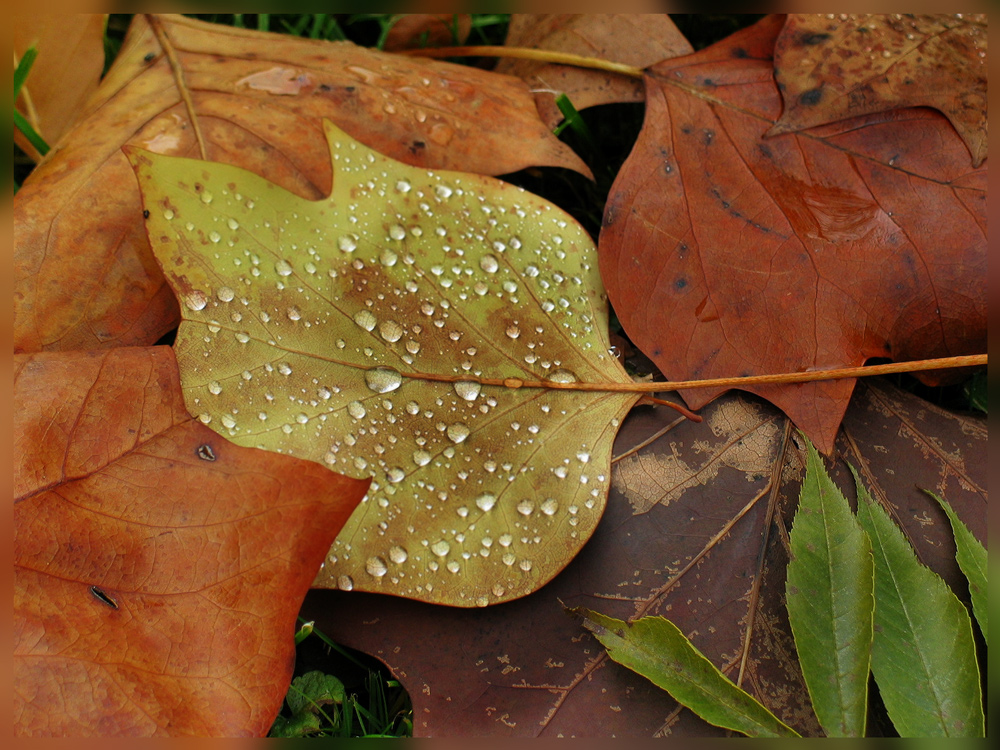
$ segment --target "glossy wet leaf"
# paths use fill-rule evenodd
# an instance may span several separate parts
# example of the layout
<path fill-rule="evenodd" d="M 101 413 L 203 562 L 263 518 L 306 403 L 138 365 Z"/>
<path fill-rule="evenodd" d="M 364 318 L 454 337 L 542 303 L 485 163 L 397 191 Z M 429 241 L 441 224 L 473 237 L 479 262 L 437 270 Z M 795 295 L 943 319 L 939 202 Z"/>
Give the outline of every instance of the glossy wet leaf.
<path fill-rule="evenodd" d="M 775 77 L 781 89 L 785 107 L 771 134 L 789 132 L 852 117 L 904 107 L 929 106 L 945 114 L 964 140 L 976 167 L 987 157 L 987 14 L 844 14 L 790 14 L 775 46 Z"/>
<path fill-rule="evenodd" d="M 607 649 L 612 659 L 637 672 L 662 688 L 711 723 L 753 737 L 790 737 L 799 736 L 751 696 L 736 686 L 702 655 L 672 622 L 662 617 L 644 617 L 632 622 L 624 622 L 584 608 L 574 608 L 569 611 L 583 618 L 583 623 Z"/>
<path fill-rule="evenodd" d="M 798 656 L 814 709 L 828 737 L 863 737 L 866 731 L 874 606 L 874 571 L 870 543 L 857 521 L 844 495 L 832 481 L 814 447 L 808 443 L 805 477 L 790 537 L 791 558 L 787 570 L 787 607 Z"/>
<path fill-rule="evenodd" d="M 169 347 L 93 353 L 52 353 L 14 357 L 14 732 L 21 736 L 170 735 L 241 736 L 266 734 L 284 698 L 294 661 L 293 633 L 297 611 L 334 534 L 364 494 L 367 484 L 331 473 L 309 462 L 232 445 L 190 417 L 184 408 L 174 357 Z"/>
<path fill-rule="evenodd" d="M 478 611 L 445 608 L 379 595 L 314 590 L 307 596 L 303 614 L 338 642 L 373 654 L 388 664 L 414 699 L 414 733 L 420 736 L 488 735 L 521 736 L 722 736 L 721 731 L 679 707 L 664 691 L 607 658 L 600 646 L 563 612 L 563 604 L 599 610 L 621 620 L 656 614 L 670 619 L 722 671 L 804 736 L 818 736 L 823 732 L 813 715 L 787 621 L 785 572 L 789 557 L 784 541 L 791 526 L 804 465 L 794 430 L 780 460 L 785 421 L 778 410 L 752 396 L 731 393 L 704 408 L 704 423 L 681 422 L 662 434 L 677 416 L 658 407 L 633 409 L 617 436 L 608 508 L 593 537 L 570 565 L 547 586 L 523 599 Z M 964 588 L 946 516 L 916 484 L 947 495 L 959 515 L 981 539 L 986 537 L 988 444 L 985 420 L 945 412 L 914 396 L 870 379 L 859 384 L 838 439 L 837 450 L 861 470 L 875 492 L 890 498 L 922 560 L 957 588 Z M 831 473 L 843 492 L 853 492 L 854 483 L 843 462 L 835 462 Z M 779 482 L 770 534 L 765 534 L 770 491 L 768 480 L 776 470 Z"/>
<path fill-rule="evenodd" d="M 611 445 L 620 420 L 638 397 L 633 394 L 562 390 L 558 386 L 632 382 L 608 350 L 606 306 L 591 239 L 568 215 L 540 198 L 491 178 L 411 168 L 368 149 L 327 124 L 335 175 L 331 197 L 311 203 L 241 169 L 131 151 L 147 210 L 150 242 L 182 304 L 184 318 L 176 344 L 188 410 L 232 441 L 307 458 L 354 477 L 374 477 L 370 494 L 335 542 L 318 585 L 389 593 L 462 606 L 483 605 L 524 595 L 547 581 L 577 553 L 600 519 L 607 493 Z"/>
<path fill-rule="evenodd" d="M 669 58 L 690 54 L 694 50 L 667 14 L 512 14 L 506 42 L 507 46 L 544 49 L 598 58 L 642 68 Z M 522 77 L 531 87 L 543 119 L 554 129 L 564 118 L 555 102 L 564 93 L 578 110 L 602 104 L 644 101 L 644 91 L 641 81 L 622 75 L 600 70 L 512 58 L 499 58 L 496 71 Z"/>
<path fill-rule="evenodd" d="M 612 304 L 627 334 L 671 380 L 857 366 L 872 356 L 904 360 L 980 351 L 986 349 L 986 166 L 972 168 L 965 146 L 945 117 L 925 107 L 864 116 L 792 134 L 764 137 L 781 113 L 781 97 L 772 75 L 771 54 L 783 20 L 770 17 L 694 55 L 661 63 L 647 70 L 647 108 L 644 129 L 609 194 L 600 241 L 601 272 Z M 747 388 L 779 405 L 825 454 L 830 452 L 854 384 L 846 380 L 802 385 Z M 719 392 L 702 390 L 682 394 L 690 406 L 699 408 Z"/>
<path fill-rule="evenodd" d="M 177 304 L 148 248 L 134 176 L 120 150 L 125 143 L 163 154 L 197 157 L 244 167 L 308 199 L 329 193 L 331 175 L 328 162 L 315 156 L 325 151 L 322 120 L 328 117 L 359 139 L 393 157 L 419 166 L 501 174 L 536 165 L 562 166 L 589 174 L 584 163 L 543 124 L 528 90 L 520 80 L 465 66 L 387 54 L 356 46 L 220 26 L 179 16 L 135 15 L 120 53 L 62 148 L 32 173 L 14 200 L 15 288 L 15 351 L 61 350 L 151 344 L 177 325 Z"/>
<path fill-rule="evenodd" d="M 858 518 L 871 540 L 875 565 L 875 634 L 872 650 L 872 670 L 887 710 L 899 734 L 904 737 L 984 737 L 984 719 L 979 670 L 968 611 L 940 577 L 920 563 L 902 532 L 856 477 L 858 488 Z"/>
<path fill-rule="evenodd" d="M 984 641 L 988 641 L 988 605 L 987 601 L 988 567 L 988 557 L 986 549 L 972 533 L 948 502 L 934 493 L 928 492 L 941 506 L 946 512 L 954 534 L 957 550 L 956 559 L 968 581 L 974 615 L 979 625 Z"/>

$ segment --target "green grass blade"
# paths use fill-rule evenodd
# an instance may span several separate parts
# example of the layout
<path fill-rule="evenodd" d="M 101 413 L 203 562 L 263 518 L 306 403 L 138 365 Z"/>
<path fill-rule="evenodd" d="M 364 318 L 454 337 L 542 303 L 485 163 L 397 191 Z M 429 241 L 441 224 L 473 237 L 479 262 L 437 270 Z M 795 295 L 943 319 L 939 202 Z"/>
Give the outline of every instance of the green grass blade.
<path fill-rule="evenodd" d="M 22 132 L 34 148 L 38 151 L 40 155 L 45 156 L 50 149 L 49 146 L 41 135 L 39 135 L 23 115 L 15 109 L 13 112 L 13 118 L 15 126 Z"/>
<path fill-rule="evenodd" d="M 966 609 L 942 579 L 918 561 L 912 548 L 900 530 L 885 511 L 873 501 L 855 473 L 858 490 L 858 518 L 871 539 L 875 563 L 875 634 L 872 651 L 872 668 L 888 714 L 902 737 L 983 736 L 985 724 L 979 671 L 973 639 L 971 620 Z"/>
<path fill-rule="evenodd" d="M 934 498 L 942 507 L 947 514 L 952 527 L 957 549 L 956 560 L 969 583 L 973 612 L 985 640 L 988 640 L 988 618 L 987 585 L 988 556 L 985 548 L 959 518 L 948 502 L 931 491 L 924 490 L 927 494 Z"/>
<path fill-rule="evenodd" d="M 609 656 L 615 661 L 633 670 L 667 691 L 675 699 L 710 723 L 754 737 L 797 737 L 797 733 L 782 722 L 754 698 L 734 684 L 700 653 L 675 625 L 662 617 L 644 617 L 630 624 L 583 608 L 570 608 L 569 612 L 581 617 L 584 624 L 608 650 Z"/>
<path fill-rule="evenodd" d="M 32 46 L 27 49 L 18 64 L 13 76 L 13 100 L 16 101 L 38 54 L 36 47 Z"/>
<path fill-rule="evenodd" d="M 866 725 L 874 608 L 874 567 L 869 539 L 856 520 L 846 499 L 830 478 L 815 448 L 808 442 L 806 473 L 790 538 L 792 558 L 787 568 L 787 609 L 803 675 L 820 725 L 829 737 L 863 737 Z"/>

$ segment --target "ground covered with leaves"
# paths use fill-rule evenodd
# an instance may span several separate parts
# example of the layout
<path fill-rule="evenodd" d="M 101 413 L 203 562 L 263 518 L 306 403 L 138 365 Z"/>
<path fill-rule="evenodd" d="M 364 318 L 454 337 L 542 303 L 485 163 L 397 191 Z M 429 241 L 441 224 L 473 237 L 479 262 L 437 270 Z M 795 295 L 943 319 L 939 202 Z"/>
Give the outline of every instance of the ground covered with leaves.
<path fill-rule="evenodd" d="M 986 22 L 983 16 L 731 16 L 117 16 L 84 24 L 39 18 L 16 31 L 19 158 L 15 202 L 15 731 L 22 735 L 423 735 L 593 736 L 976 735 L 984 732 L 980 665 L 985 665 L 986 411 L 986 359 Z M 866 362 L 920 375 L 859 378 Z M 892 669 L 904 644 L 930 669 Z M 72 32 L 80 39 L 73 56 L 51 54 Z M 948 613 L 938 631 L 922 626 L 927 611 Z M 327 649 L 342 655 L 337 668 L 321 665 Z M 822 653 L 845 654 L 831 675 Z"/>

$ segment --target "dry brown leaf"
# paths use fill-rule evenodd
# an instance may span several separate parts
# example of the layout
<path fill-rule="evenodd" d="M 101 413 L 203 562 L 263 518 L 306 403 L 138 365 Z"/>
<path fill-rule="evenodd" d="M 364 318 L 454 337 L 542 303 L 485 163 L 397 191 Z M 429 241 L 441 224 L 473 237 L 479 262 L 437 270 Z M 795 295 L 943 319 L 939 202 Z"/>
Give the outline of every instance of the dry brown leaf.
<path fill-rule="evenodd" d="M 137 186 L 120 146 L 130 144 L 159 153 L 207 158 L 245 167 L 307 199 L 316 199 L 330 191 L 330 161 L 314 156 L 325 152 L 322 117 L 328 117 L 359 140 L 392 157 L 417 166 L 493 174 L 510 172 L 532 165 L 562 166 L 590 174 L 584 163 L 540 122 L 534 103 L 521 80 L 477 69 L 387 54 L 344 43 L 331 43 L 213 25 L 178 16 L 136 16 L 120 55 L 90 103 L 88 113 L 55 153 L 28 178 L 15 200 L 15 351 L 62 350 L 152 343 L 177 324 L 178 309 L 144 237 Z"/>
<path fill-rule="evenodd" d="M 38 55 L 15 105 L 50 146 L 54 146 L 73 124 L 81 112 L 86 101 L 98 87 L 105 60 L 103 38 L 108 14 L 68 15 L 64 13 L 49 14 L 16 14 L 12 23 L 15 66 L 29 47 L 36 46 Z M 37 162 L 41 156 L 16 128 L 13 141 L 29 156 Z"/>
<path fill-rule="evenodd" d="M 786 108 L 769 134 L 787 133 L 851 117 L 911 106 L 931 106 L 946 115 L 966 143 L 976 168 L 987 158 L 987 27 L 985 14 L 841 14 L 790 14 L 775 46 L 775 74 Z"/>
<path fill-rule="evenodd" d="M 511 18 L 506 45 L 543 49 L 594 57 L 643 68 L 665 59 L 690 54 L 694 50 L 666 14 L 514 14 Z M 614 103 L 642 102 L 645 96 L 641 81 L 603 71 L 517 59 L 501 58 L 496 67 L 497 71 L 521 77 L 531 86 L 542 117 L 550 127 L 555 127 L 564 117 L 554 101 L 564 92 L 578 111 L 596 105 Z"/>
<path fill-rule="evenodd" d="M 441 47 L 464 43 L 470 32 L 472 19 L 470 14 L 405 14 L 396 19 L 386 38 L 383 49 L 388 52 L 425 47 Z"/>

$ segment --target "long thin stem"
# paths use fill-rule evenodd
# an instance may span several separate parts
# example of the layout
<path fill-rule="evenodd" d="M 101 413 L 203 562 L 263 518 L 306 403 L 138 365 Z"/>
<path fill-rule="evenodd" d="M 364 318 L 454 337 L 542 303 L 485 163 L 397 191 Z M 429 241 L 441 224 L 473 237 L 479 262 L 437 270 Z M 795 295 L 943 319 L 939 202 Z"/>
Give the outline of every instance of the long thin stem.
<path fill-rule="evenodd" d="M 427 48 L 402 51 L 400 54 L 438 58 L 472 56 L 518 58 L 550 63 L 597 69 L 641 79 L 643 75 L 642 69 L 632 66 L 602 59 L 549 50 L 515 47 L 483 45 L 484 46 L 462 46 L 438 48 Z"/>
<path fill-rule="evenodd" d="M 147 14 L 147 20 L 167 58 L 177 86 L 178 91 L 185 105 L 192 128 L 199 147 L 199 152 L 202 159 L 208 160 L 207 146 L 200 128 L 199 119 L 195 110 L 195 106 L 186 82 L 182 66 L 177 56 L 173 45 L 162 26 L 161 22 L 155 15 Z"/>

